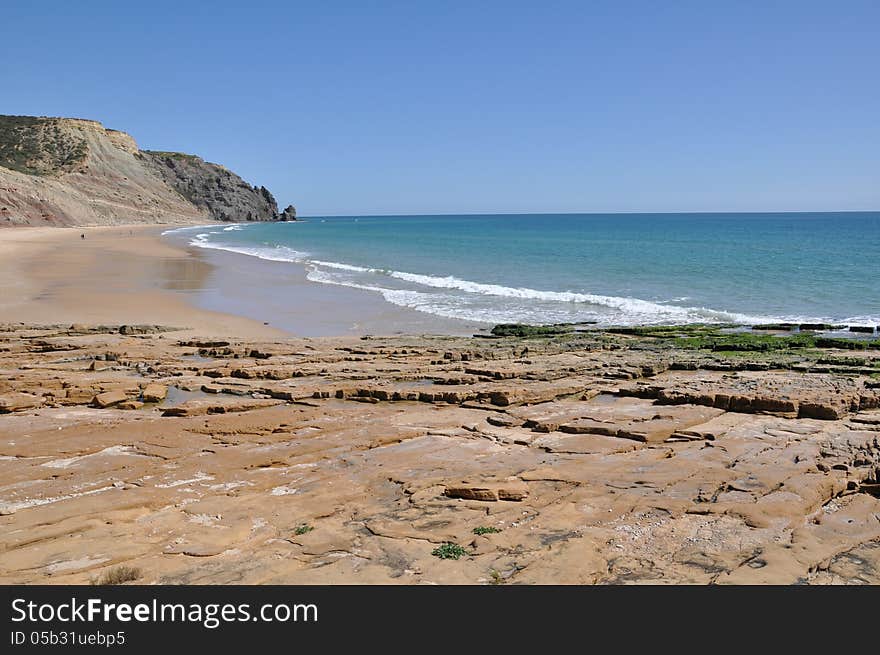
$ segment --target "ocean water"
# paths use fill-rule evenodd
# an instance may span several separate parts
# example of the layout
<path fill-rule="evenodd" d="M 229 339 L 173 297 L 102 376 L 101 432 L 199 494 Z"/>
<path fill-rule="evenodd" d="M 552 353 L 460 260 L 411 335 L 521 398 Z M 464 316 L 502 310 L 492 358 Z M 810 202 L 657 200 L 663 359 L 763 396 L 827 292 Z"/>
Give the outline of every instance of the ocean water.
<path fill-rule="evenodd" d="M 187 228 L 173 231 L 197 247 L 223 250 L 306 268 L 308 279 L 316 283 L 347 286 L 382 295 L 387 302 L 437 316 L 492 323 L 507 322 L 543 323 L 593 321 L 603 325 L 715 322 L 759 323 L 785 321 L 880 325 L 880 212 L 857 213 L 711 214 L 614 214 L 312 217 L 293 223 L 263 223 Z"/>

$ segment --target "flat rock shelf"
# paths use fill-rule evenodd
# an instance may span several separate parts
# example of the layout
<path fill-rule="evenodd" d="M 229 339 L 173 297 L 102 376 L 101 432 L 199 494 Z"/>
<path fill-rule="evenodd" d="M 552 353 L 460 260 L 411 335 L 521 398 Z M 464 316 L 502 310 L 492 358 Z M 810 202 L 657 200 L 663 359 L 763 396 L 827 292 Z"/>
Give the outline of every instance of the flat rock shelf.
<path fill-rule="evenodd" d="M 870 341 L 855 350 L 842 343 L 720 335 L 707 328 L 673 328 L 626 335 L 596 330 L 487 339 L 418 336 L 322 338 L 258 341 L 181 338 L 173 328 L 134 330 L 114 326 L 0 325 L 0 583 L 90 583 L 126 566 L 126 579 L 158 584 L 367 583 L 513 584 L 520 583 L 880 583 L 880 350 Z"/>

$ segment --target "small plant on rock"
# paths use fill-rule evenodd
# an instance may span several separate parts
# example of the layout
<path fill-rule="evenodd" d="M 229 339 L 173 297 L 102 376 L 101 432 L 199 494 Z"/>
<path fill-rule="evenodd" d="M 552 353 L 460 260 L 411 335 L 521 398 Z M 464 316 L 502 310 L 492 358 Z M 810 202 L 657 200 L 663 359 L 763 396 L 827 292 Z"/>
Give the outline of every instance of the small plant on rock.
<path fill-rule="evenodd" d="M 447 542 L 436 548 L 432 551 L 432 555 L 441 559 L 448 559 L 457 560 L 467 553 L 466 549 L 457 544 Z"/>
<path fill-rule="evenodd" d="M 118 585 L 137 580 L 141 577 L 141 570 L 138 568 L 122 565 L 110 569 L 106 571 L 98 578 L 93 578 L 90 584 L 99 586 L 112 585 Z"/>
<path fill-rule="evenodd" d="M 473 533 L 479 536 L 496 533 L 500 533 L 502 530 L 498 528 L 489 526 L 480 526 L 473 529 Z"/>

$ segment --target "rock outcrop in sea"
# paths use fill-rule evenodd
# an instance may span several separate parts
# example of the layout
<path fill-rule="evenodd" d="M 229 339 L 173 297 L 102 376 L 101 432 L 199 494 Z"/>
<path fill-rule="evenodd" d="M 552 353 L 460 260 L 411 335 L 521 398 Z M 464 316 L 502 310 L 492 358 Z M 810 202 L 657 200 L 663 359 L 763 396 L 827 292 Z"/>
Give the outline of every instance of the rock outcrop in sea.
<path fill-rule="evenodd" d="M 292 205 L 288 205 L 283 211 L 280 216 L 278 220 L 285 221 L 297 221 L 295 207 Z"/>
<path fill-rule="evenodd" d="M 295 210 L 292 205 L 280 213 L 275 199 L 266 187 L 251 185 L 227 168 L 184 153 L 140 150 L 134 139 L 126 133 L 105 128 L 100 122 L 80 119 L 18 116 L 0 116 L 0 226 L 23 225 L 104 225 L 140 223 L 195 222 L 213 220 L 233 222 L 295 220 Z"/>

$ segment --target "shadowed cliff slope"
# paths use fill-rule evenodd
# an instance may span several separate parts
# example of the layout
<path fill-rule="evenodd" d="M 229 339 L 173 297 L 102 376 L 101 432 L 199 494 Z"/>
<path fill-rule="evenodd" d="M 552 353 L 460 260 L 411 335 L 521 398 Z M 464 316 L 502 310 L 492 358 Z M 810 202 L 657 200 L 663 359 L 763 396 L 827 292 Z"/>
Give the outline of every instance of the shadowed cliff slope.
<path fill-rule="evenodd" d="M 296 217 L 293 208 L 279 214 L 275 199 L 267 189 L 250 185 L 228 169 L 195 156 L 178 153 L 141 151 L 132 137 L 126 133 L 108 129 L 96 121 L 78 119 L 16 116 L 0 116 L 0 226 L 25 225 L 104 225 L 138 223 L 289 220 Z"/>
<path fill-rule="evenodd" d="M 276 220 L 278 216 L 278 207 L 272 194 L 264 187 L 251 186 L 237 175 L 220 165 L 207 162 L 196 156 L 173 152 L 141 151 L 138 156 L 149 169 L 194 205 L 208 212 L 217 220 L 234 222 Z"/>

